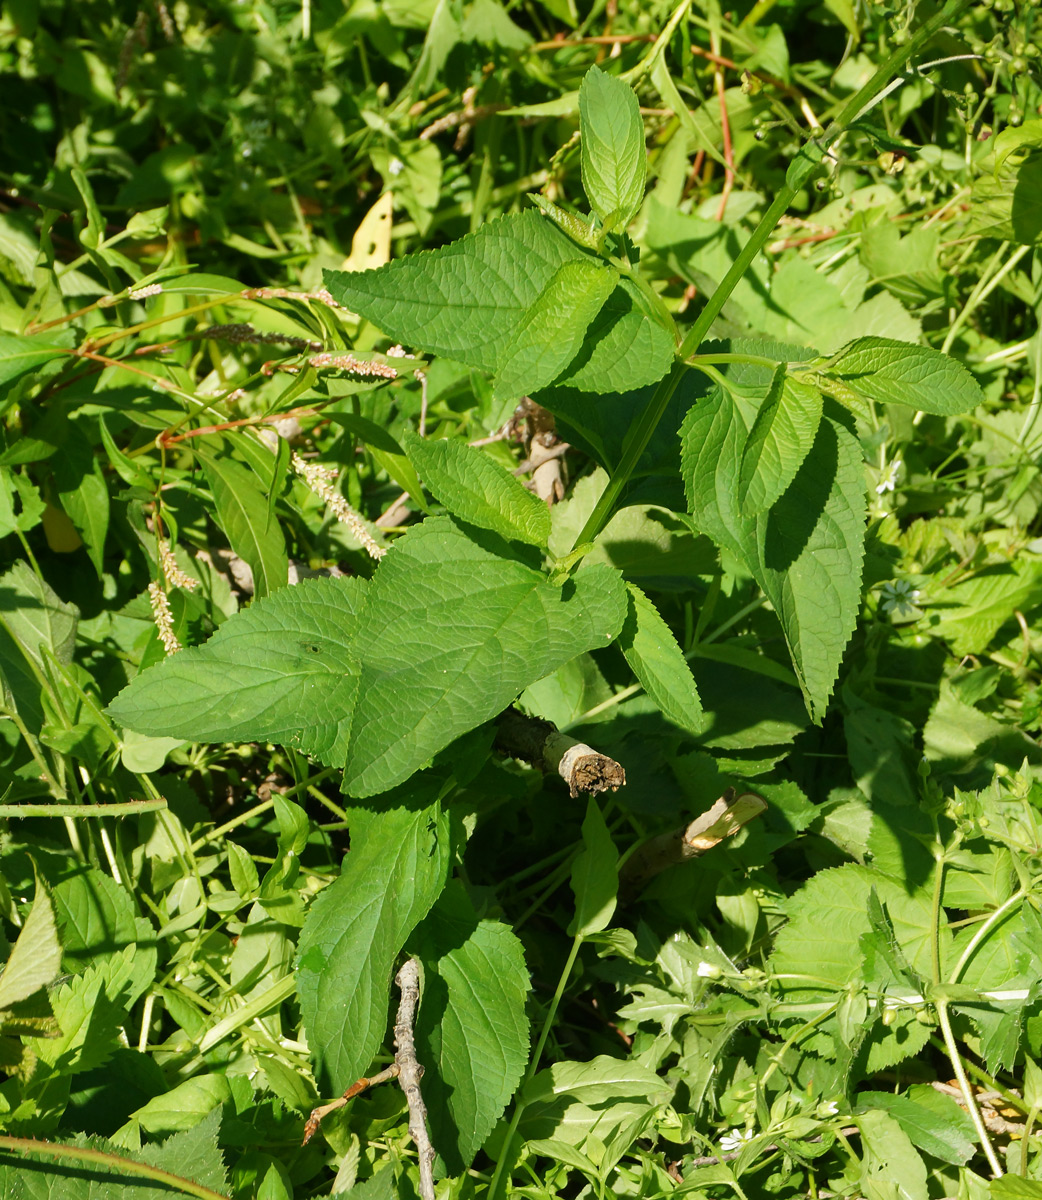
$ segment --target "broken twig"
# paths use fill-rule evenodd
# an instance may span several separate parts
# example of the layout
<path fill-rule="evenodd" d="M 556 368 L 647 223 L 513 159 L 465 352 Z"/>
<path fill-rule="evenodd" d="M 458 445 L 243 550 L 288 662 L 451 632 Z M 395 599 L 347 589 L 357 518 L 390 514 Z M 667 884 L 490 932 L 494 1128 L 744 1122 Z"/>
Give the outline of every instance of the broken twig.
<path fill-rule="evenodd" d="M 513 707 L 503 712 L 497 720 L 496 748 L 502 752 L 551 773 L 557 773 L 568 785 L 572 798 L 582 794 L 592 795 L 607 789 L 616 790 L 626 783 L 625 769 L 614 760 L 589 746 L 559 732 L 551 722 L 524 715 Z"/>
<path fill-rule="evenodd" d="M 399 1083 L 406 1097 L 409 1117 L 409 1131 L 418 1152 L 421 1200 L 435 1200 L 433 1165 L 436 1153 L 429 1138 L 426 1109 L 419 1086 L 423 1070 L 416 1057 L 413 1029 L 419 998 L 419 967 L 416 959 L 410 957 L 398 972 L 395 980 L 401 991 L 401 998 L 394 1028 L 394 1035 Z"/>
<path fill-rule="evenodd" d="M 649 840 L 628 859 L 621 872 L 620 883 L 625 892 L 631 895 L 637 892 L 652 878 L 668 867 L 700 856 L 727 837 L 731 836 L 766 809 L 766 800 L 754 793 L 736 794 L 735 789 L 729 787 L 710 809 L 685 826 Z"/>

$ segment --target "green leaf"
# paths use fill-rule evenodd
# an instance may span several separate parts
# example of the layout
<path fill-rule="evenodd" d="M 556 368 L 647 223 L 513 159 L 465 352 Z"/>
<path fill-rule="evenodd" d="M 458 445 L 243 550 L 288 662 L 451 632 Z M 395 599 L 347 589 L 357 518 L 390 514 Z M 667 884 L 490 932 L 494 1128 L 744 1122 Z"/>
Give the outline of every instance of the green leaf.
<path fill-rule="evenodd" d="M 969 200 L 970 207 L 968 229 L 969 234 L 1035 246 L 1042 237 L 1042 153 L 1030 149 L 1026 155 L 1007 156 L 992 174 L 984 170 L 974 181 Z"/>
<path fill-rule="evenodd" d="M 339 1093 L 367 1071 L 386 1033 L 389 991 L 393 966 L 410 933 L 432 906 L 444 886 L 452 857 L 448 820 L 437 802 L 419 810 L 393 809 L 374 815 L 352 848 L 339 878 L 316 897 L 301 932 L 296 973 L 302 1016 L 319 1077 L 325 1090 Z"/>
<path fill-rule="evenodd" d="M 106 962 L 129 946 L 135 949 L 132 974 L 119 998 L 125 1006 L 131 1005 L 145 990 L 154 978 L 157 956 L 155 933 L 149 921 L 136 915 L 133 901 L 127 891 L 110 877 L 93 868 L 86 868 L 59 881 L 53 888 L 53 903 L 63 946 L 62 964 L 66 970 L 82 971 L 92 965 Z"/>
<path fill-rule="evenodd" d="M 452 1176 L 467 1170 L 514 1092 L 527 1062 L 529 1050 L 529 1024 L 524 1007 L 530 984 L 521 943 L 505 923 L 479 920 L 461 884 L 450 885 L 416 932 L 418 953 L 424 964 L 424 980 L 416 1032 L 418 1057 L 425 1067 L 423 1089 L 434 1142 Z"/>
<path fill-rule="evenodd" d="M 67 349 L 43 342 L 36 337 L 7 334 L 0 334 L 0 385 L 8 384 L 52 359 L 69 354 Z"/>
<path fill-rule="evenodd" d="M 619 639 L 620 648 L 644 689 L 666 718 L 679 727 L 695 735 L 702 732 L 704 724 L 702 705 L 691 670 L 672 632 L 654 605 L 636 585 L 628 582 L 629 612 Z"/>
<path fill-rule="evenodd" d="M 583 848 L 572 865 L 571 884 L 576 906 L 575 915 L 568 928 L 570 936 L 586 937 L 607 928 L 616 908 L 618 887 L 618 855 L 597 801 L 592 797 L 588 803 L 587 813 L 582 826 Z"/>
<path fill-rule="evenodd" d="M 870 1111 L 858 1117 L 857 1123 L 862 1135 L 863 1152 L 861 1184 L 866 1200 L 928 1200 L 926 1168 L 908 1136 L 894 1118 L 881 1111 Z"/>
<path fill-rule="evenodd" d="M 643 126 L 636 94 L 630 86 L 594 66 L 584 76 L 579 93 L 582 183 L 592 208 L 607 227 L 626 226 L 636 213 L 643 199 L 647 170 L 647 159 Z"/>
<path fill-rule="evenodd" d="M 931 414 L 952 415 L 969 412 L 984 403 L 985 397 L 979 385 L 962 364 L 934 349 L 877 337 L 865 337 L 851 342 L 829 360 L 827 370 L 854 391 L 867 398 L 882 403 L 902 404 Z"/>
<path fill-rule="evenodd" d="M 258 601 L 223 624 L 204 646 L 183 650 L 137 676 L 107 710 L 117 722 L 152 736 L 174 736 L 193 741 L 275 740 L 296 747 L 329 765 L 341 766 L 345 758 L 360 669 L 348 647 L 351 625 L 363 602 L 367 583 L 360 578 L 308 580 Z"/>
<path fill-rule="evenodd" d="M 37 875 L 33 905 L 15 942 L 0 978 L 0 1010 L 9 1008 L 53 982 L 61 967 L 61 946 L 59 942 L 53 906 L 45 885 Z"/>
<path fill-rule="evenodd" d="M 1042 1200 L 1042 1181 L 1011 1174 L 1006 1174 L 990 1181 L 990 1194 L 991 1200 Z"/>
<path fill-rule="evenodd" d="M 210 1114 L 231 1098 L 231 1089 L 226 1075 L 213 1073 L 194 1076 L 151 1100 L 132 1114 L 132 1118 L 147 1132 L 160 1135 L 189 1130 L 198 1125 Z"/>
<path fill-rule="evenodd" d="M 496 219 L 448 246 L 406 257 L 366 272 L 326 272 L 326 284 L 337 302 L 373 322 L 391 338 L 494 374 L 529 309 L 536 304 L 561 266 L 569 262 L 590 262 L 589 255 L 546 219 L 532 211 Z M 624 279 L 609 297 L 588 332 L 582 350 L 560 379 L 578 388 L 597 391 L 628 390 L 658 381 L 670 366 L 674 352 L 672 336 L 647 311 L 646 302 L 634 285 Z"/>
<path fill-rule="evenodd" d="M 821 422 L 812 449 L 789 488 L 771 510 L 756 517 L 755 548 L 750 544 L 748 559 L 781 624 L 811 719 L 820 722 L 836 679 L 842 654 L 855 628 L 860 605 L 866 510 L 861 446 L 842 424 L 827 416 Z"/>
<path fill-rule="evenodd" d="M 518 479 L 486 454 L 453 439 L 432 441 L 407 431 L 403 438 L 407 452 L 430 491 L 453 515 L 466 522 L 491 531 L 509 540 L 516 540 L 545 548 L 550 532 L 551 520 L 548 506 L 524 487 Z"/>
<path fill-rule="evenodd" d="M 262 600 L 227 620 L 205 646 L 179 652 L 137 677 L 108 708 L 113 719 L 140 732 L 197 741 L 275 740 L 297 747 L 328 765 L 345 766 L 344 790 L 355 796 L 371 795 L 399 784 L 457 737 L 499 713 L 529 685 L 585 651 L 608 644 L 617 635 L 626 614 L 625 588 L 616 570 L 599 565 L 558 588 L 539 571 L 481 547 L 446 517 L 426 520 L 395 543 L 367 588 L 360 579 L 310 580 Z"/>
<path fill-rule="evenodd" d="M 770 508 L 782 495 L 793 480 L 812 447 L 822 415 L 823 399 L 818 389 L 791 377 L 782 369 L 777 376 L 765 403 L 760 409 L 750 431 L 742 458 L 737 499 L 743 512 L 752 515 Z"/>
<path fill-rule="evenodd" d="M 738 500 L 738 478 L 745 445 L 766 389 L 758 397 L 717 388 L 691 410 L 682 427 L 682 456 L 684 479 L 695 524 L 722 546 L 741 557 L 771 602 L 782 626 L 808 710 L 814 720 L 820 721 L 839 670 L 841 656 L 855 625 L 859 606 L 866 508 L 861 448 L 842 423 L 827 414 L 821 420 L 811 449 L 788 488 L 770 510 L 751 516 L 743 512 Z"/>
<path fill-rule="evenodd" d="M 590 326 L 619 282 L 618 272 L 606 264 L 593 259 L 579 259 L 564 263 L 550 280 L 536 302 L 525 313 L 513 337 L 500 355 L 494 386 L 494 395 L 499 398 L 512 399 L 550 385 L 572 361 L 582 346 Z"/>
<path fill-rule="evenodd" d="M 378 793 L 403 781 L 457 737 L 501 712 L 528 686 L 582 652 L 607 645 L 620 631 L 626 612 L 626 591 L 618 573 L 607 567 L 589 568 L 558 589 L 539 571 L 494 553 L 471 539 L 447 517 L 428 519 L 396 542 L 379 566 L 356 629 L 354 648 L 362 667 L 350 749 L 343 781 L 344 792 L 359 797 Z"/>
<path fill-rule="evenodd" d="M 328 414 L 330 420 L 359 438 L 366 446 L 376 463 L 405 491 L 421 510 L 427 511 L 421 484 L 412 465 L 396 439 L 380 425 L 356 414 L 332 412 Z"/>
<path fill-rule="evenodd" d="M 226 455 L 206 452 L 197 447 L 214 497 L 219 520 L 232 548 L 251 568 L 258 599 L 288 584 L 288 560 L 282 532 L 276 519 L 270 514 L 267 498 L 256 485 L 255 476 L 248 468 Z"/>
<path fill-rule="evenodd" d="M 85 430 L 74 427 L 70 445 L 54 459 L 54 475 L 62 507 L 74 525 L 100 578 L 103 572 L 104 546 L 109 523 L 110 507 L 108 487 L 99 464 L 90 448 Z"/>
<path fill-rule="evenodd" d="M 915 1146 L 941 1160 L 957 1166 L 963 1166 L 976 1152 L 976 1136 L 972 1121 L 953 1099 L 927 1086 L 911 1088 L 908 1096 L 874 1091 L 862 1092 L 857 1095 L 858 1103 L 888 1113 L 908 1136 Z"/>

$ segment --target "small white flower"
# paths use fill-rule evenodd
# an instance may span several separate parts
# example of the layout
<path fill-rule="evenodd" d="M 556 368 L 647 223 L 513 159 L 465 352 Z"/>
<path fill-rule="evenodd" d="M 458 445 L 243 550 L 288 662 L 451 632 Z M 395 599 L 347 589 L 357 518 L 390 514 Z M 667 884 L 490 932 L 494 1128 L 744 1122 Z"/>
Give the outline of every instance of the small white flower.
<path fill-rule="evenodd" d="M 902 459 L 896 458 L 889 464 L 875 490 L 878 495 L 882 495 L 886 492 L 894 492 L 898 473 L 902 465 Z"/>
<path fill-rule="evenodd" d="M 388 171 L 393 176 L 399 176 L 405 168 L 404 162 L 399 157 L 392 157 L 388 163 Z"/>
<path fill-rule="evenodd" d="M 753 1140 L 754 1134 L 750 1129 L 744 1131 L 734 1128 L 730 1133 L 723 1135 L 720 1139 L 720 1148 L 725 1152 L 732 1152 L 741 1149 L 745 1142 Z"/>
<path fill-rule="evenodd" d="M 906 618 L 920 615 L 916 603 L 920 595 L 920 590 L 914 587 L 909 580 L 896 580 L 883 585 L 881 589 L 881 607 L 883 612 L 891 617 Z"/>
<path fill-rule="evenodd" d="M 838 1104 L 834 1101 L 819 1103 L 816 1114 L 820 1117 L 829 1116 L 835 1116 L 838 1112 Z"/>
<path fill-rule="evenodd" d="M 718 966 L 703 961 L 698 964 L 697 971 L 697 976 L 705 978 L 718 979 L 722 976 L 722 971 Z"/>

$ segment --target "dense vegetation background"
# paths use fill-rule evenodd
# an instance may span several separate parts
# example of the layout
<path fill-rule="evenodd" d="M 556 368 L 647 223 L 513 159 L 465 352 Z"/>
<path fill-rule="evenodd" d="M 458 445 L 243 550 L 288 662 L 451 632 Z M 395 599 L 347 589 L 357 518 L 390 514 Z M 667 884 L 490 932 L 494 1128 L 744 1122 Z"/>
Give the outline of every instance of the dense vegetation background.
<path fill-rule="evenodd" d="M 1042 1198 L 1040 689 L 1042 362 L 1040 39 L 1035 4 L 681 3 L 551 0 L 309 0 L 223 3 L 7 0 L 0 18 L 0 958 L 0 1195 L 11 1196 L 391 1197 L 421 1194 L 404 1093 L 388 1081 L 331 1112 L 303 1145 L 310 1110 L 392 1062 L 393 971 L 409 956 L 423 968 L 417 1035 L 440 1196 L 865 1196 L 873 1200 Z M 497 712 L 517 704 L 622 765 L 627 785 L 589 799 L 494 748 Z M 636 847 L 707 812 L 729 788 L 767 803 L 702 858 L 637 878 Z M 557 253 L 564 266 L 502 326 L 498 285 L 467 292 L 472 248 L 540 223 L 494 260 L 502 288 L 517 296 Z M 396 671 L 431 649 L 459 661 L 455 629 L 470 613 L 494 626 L 451 690 Z M 728 287 L 718 288 L 766 210 L 783 193 L 788 209 Z M 644 323 L 608 369 L 581 357 L 636 312 Z M 682 385 L 661 391 L 676 341 L 693 336 Z M 627 300 L 606 320 L 603 265 Z M 628 168 L 598 185 L 596 146 Z M 407 256 L 457 243 L 457 259 Z M 408 274 L 355 275 L 393 262 Z"/>

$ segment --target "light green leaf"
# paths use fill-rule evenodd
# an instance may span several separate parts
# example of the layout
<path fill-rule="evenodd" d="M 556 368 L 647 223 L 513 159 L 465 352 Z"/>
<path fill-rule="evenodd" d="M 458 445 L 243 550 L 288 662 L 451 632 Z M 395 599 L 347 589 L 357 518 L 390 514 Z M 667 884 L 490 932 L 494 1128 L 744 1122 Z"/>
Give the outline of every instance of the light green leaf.
<path fill-rule="evenodd" d="M 160 1135 L 190 1130 L 231 1097 L 231 1088 L 227 1077 L 222 1074 L 202 1074 L 193 1077 L 151 1100 L 132 1114 L 132 1118 L 147 1132 Z"/>
<path fill-rule="evenodd" d="M 252 569 L 257 599 L 263 597 L 288 584 L 288 560 L 282 532 L 276 519 L 270 514 L 267 498 L 256 485 L 254 474 L 246 467 L 226 455 L 199 451 L 213 494 L 219 520 L 232 548 Z"/>
<path fill-rule="evenodd" d="M 445 356 L 494 374 L 527 312 L 535 305 L 561 266 L 568 262 L 590 262 L 588 254 L 537 212 L 527 211 L 490 222 L 448 246 L 399 259 L 374 270 L 359 272 L 326 272 L 327 285 L 337 302 L 371 321 L 392 338 L 431 353 Z M 588 391 L 631 390 L 659 380 L 672 362 L 674 348 L 671 334 L 648 313 L 646 303 L 635 286 L 624 280 L 612 293 L 587 333 L 583 349 L 559 380 Z"/>
<path fill-rule="evenodd" d="M 53 981 L 60 971 L 62 950 L 58 937 L 54 911 L 50 897 L 43 883 L 37 875 L 33 905 L 15 942 L 0 978 L 0 1010 L 6 1009 L 27 998 Z"/>
<path fill-rule="evenodd" d="M 9 383 L 53 359 L 69 353 L 67 349 L 42 342 L 36 337 L 7 334 L 0 334 L 0 386 Z"/>
<path fill-rule="evenodd" d="M 952 415 L 969 412 L 984 402 L 985 397 L 979 385 L 962 364 L 934 349 L 877 337 L 865 337 L 851 342 L 828 361 L 827 371 L 860 395 L 877 402 L 900 404 L 933 414 Z"/>
<path fill-rule="evenodd" d="M 889 1113 L 917 1148 L 941 1160 L 957 1166 L 963 1166 L 976 1152 L 976 1135 L 972 1121 L 953 1099 L 927 1086 L 911 1088 L 908 1095 L 874 1091 L 860 1092 L 857 1097 L 858 1103 Z"/>
<path fill-rule="evenodd" d="M 608 927 L 616 907 L 618 887 L 618 855 L 597 801 L 592 797 L 588 803 L 587 813 L 582 826 L 583 847 L 572 866 L 571 885 L 575 901 L 575 916 L 567 929 L 571 936 L 587 937 Z"/>
<path fill-rule="evenodd" d="M 582 182 L 591 206 L 607 227 L 626 226 L 635 214 L 643 199 L 647 170 L 647 159 L 643 126 L 636 94 L 628 84 L 592 66 L 584 77 L 579 92 Z"/>
<path fill-rule="evenodd" d="M 861 1184 L 866 1200 L 928 1200 L 926 1167 L 908 1136 L 894 1118 L 881 1111 L 870 1111 L 855 1118 L 862 1135 L 863 1152 Z"/>
<path fill-rule="evenodd" d="M 511 399 L 536 391 L 553 383 L 579 352 L 590 326 L 620 281 L 617 271 L 606 264 L 591 258 L 565 262 L 555 273 L 538 299 L 523 316 L 513 337 L 500 355 L 494 386 L 494 395 L 501 399 Z"/>
<path fill-rule="evenodd" d="M 23 653 L 41 667 L 45 664 L 45 649 L 65 664 L 71 663 L 80 611 L 73 605 L 64 603 L 49 585 L 38 576 L 25 561 L 17 561 L 0 579 L 0 620 Z"/>
<path fill-rule="evenodd" d="M 448 517 L 428 519 L 395 542 L 375 575 L 352 643 L 363 666 L 343 786 L 346 793 L 358 797 L 375 794 L 403 781 L 455 738 L 501 712 L 528 685 L 582 652 L 607 645 L 621 629 L 626 610 L 625 588 L 618 573 L 607 567 L 590 568 L 558 589 L 539 571 L 494 553 L 466 536 Z"/>
<path fill-rule="evenodd" d="M 984 652 L 1006 622 L 1014 620 L 1017 612 L 1028 612 L 1042 601 L 1042 561 L 1021 556 L 1010 562 L 991 565 L 931 596 L 930 612 L 936 616 L 930 632 L 949 641 L 952 654 L 961 657 Z"/>
<path fill-rule="evenodd" d="M 750 515 L 769 509 L 781 496 L 793 480 L 812 447 L 822 415 L 823 399 L 817 388 L 792 378 L 782 370 L 776 378 L 766 401 L 759 411 L 749 434 L 742 458 L 738 490 L 738 499 L 741 510 Z"/>
<path fill-rule="evenodd" d="M 185 1178 L 221 1193 L 227 1190 L 227 1179 L 222 1154 L 218 1146 L 218 1137 L 221 1121 L 221 1110 L 216 1107 L 189 1129 L 174 1133 L 159 1144 L 145 1145 L 131 1157 Z"/>
<path fill-rule="evenodd" d="M 628 582 L 629 612 L 619 639 L 620 648 L 644 689 L 666 718 L 679 727 L 695 735 L 702 733 L 704 722 L 701 702 L 691 670 L 672 632 L 654 605 L 636 585 Z"/>
<path fill-rule="evenodd" d="M 1024 156 L 1007 156 L 992 174 L 983 170 L 974 181 L 969 200 L 970 205 L 968 231 L 972 235 L 992 237 L 1025 245 L 1036 245 L 1042 237 L 1042 153 L 1031 148 Z"/>
<path fill-rule="evenodd" d="M 990 1181 L 990 1194 L 991 1200 L 1042 1200 L 1042 1181 L 1011 1174 L 1007 1174 Z"/>
<path fill-rule="evenodd" d="M 157 956 L 154 931 L 149 921 L 136 915 L 133 902 L 128 892 L 108 876 L 92 867 L 60 880 L 53 888 L 53 902 L 63 948 L 63 965 L 66 970 L 82 971 L 90 966 L 106 962 L 129 946 L 135 949 L 132 974 L 127 977 L 124 989 L 118 997 L 112 992 L 112 998 L 129 1007 L 144 991 L 154 978 Z"/>
<path fill-rule="evenodd" d="M 403 438 L 407 452 L 430 491 L 453 515 L 466 522 L 492 531 L 509 540 L 517 540 L 545 548 L 550 532 L 551 520 L 548 506 L 522 485 L 520 481 L 486 454 L 453 439 L 432 441 L 407 431 Z"/>
<path fill-rule="evenodd" d="M 412 929 L 428 912 L 444 886 L 452 856 L 448 819 L 436 802 L 428 808 L 387 810 L 373 815 L 347 857 L 340 877 L 316 897 L 300 934 L 297 985 L 305 1027 L 323 1089 L 339 1093 L 367 1071 L 386 1033 L 391 970 Z"/>
<path fill-rule="evenodd" d="M 423 1087 L 434 1143 L 452 1176 L 467 1170 L 514 1092 L 529 1057 L 529 1024 L 524 1007 L 530 984 L 521 943 L 505 923 L 479 920 L 461 884 L 450 885 L 417 932 L 418 953 L 424 965 L 424 979 L 416 1031 L 418 1056 L 426 1068 Z"/>
<path fill-rule="evenodd" d="M 347 578 L 308 580 L 251 605 L 224 623 L 204 646 L 183 650 L 137 676 L 107 710 L 116 721 L 151 736 L 175 736 L 194 741 L 229 741 L 269 739 L 293 745 L 331 766 L 344 763 L 360 668 L 348 648 L 351 627 L 365 596 L 365 580 Z"/>

